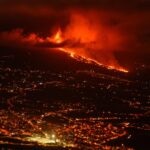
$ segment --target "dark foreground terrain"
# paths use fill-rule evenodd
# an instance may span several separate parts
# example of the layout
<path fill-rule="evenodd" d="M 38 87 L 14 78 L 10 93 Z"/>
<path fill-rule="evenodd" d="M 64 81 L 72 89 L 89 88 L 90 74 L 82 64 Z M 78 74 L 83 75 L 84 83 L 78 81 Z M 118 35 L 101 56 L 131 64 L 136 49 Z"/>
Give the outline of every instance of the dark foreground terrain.
<path fill-rule="evenodd" d="M 149 122 L 150 112 L 150 82 L 148 74 L 149 72 L 149 67 L 141 64 L 137 67 L 135 72 L 133 73 L 126 74 L 114 71 L 109 71 L 104 68 L 98 68 L 95 66 L 73 61 L 67 64 L 68 58 L 65 65 L 59 66 L 63 61 L 58 65 L 53 62 L 51 66 L 47 64 L 39 65 L 37 60 L 33 62 L 27 57 L 19 58 L 13 55 L 5 55 L 0 57 L 0 143 L 0 147 L 6 149 L 44 149 L 86 149 L 93 150 L 100 149 L 104 150 L 119 149 L 129 149 L 149 150 L 150 146 L 149 142 L 150 136 L 150 126 Z M 77 64 L 81 67 L 76 67 Z"/>

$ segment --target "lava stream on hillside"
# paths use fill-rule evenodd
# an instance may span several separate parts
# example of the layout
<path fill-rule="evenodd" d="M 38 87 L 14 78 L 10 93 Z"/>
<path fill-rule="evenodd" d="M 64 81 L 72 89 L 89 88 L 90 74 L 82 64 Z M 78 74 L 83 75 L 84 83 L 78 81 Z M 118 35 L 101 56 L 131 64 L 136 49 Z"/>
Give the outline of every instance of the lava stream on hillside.
<path fill-rule="evenodd" d="M 55 49 L 66 53 L 70 55 L 69 56 L 75 59 L 80 61 L 84 61 L 86 63 L 93 63 L 99 66 L 102 66 L 110 70 L 114 70 L 126 73 L 130 72 L 128 70 L 122 67 L 116 63 L 114 62 L 115 63 L 111 65 L 109 64 L 104 64 L 95 59 L 88 57 L 84 52 L 82 53 L 81 51 L 77 50 L 79 48 L 73 48 L 67 43 L 71 42 L 68 40 L 68 41 L 64 39 L 63 40 L 62 33 L 62 32 L 60 28 L 58 30 L 52 38 L 49 38 L 49 42 L 51 42 L 55 44 L 56 45 Z"/>

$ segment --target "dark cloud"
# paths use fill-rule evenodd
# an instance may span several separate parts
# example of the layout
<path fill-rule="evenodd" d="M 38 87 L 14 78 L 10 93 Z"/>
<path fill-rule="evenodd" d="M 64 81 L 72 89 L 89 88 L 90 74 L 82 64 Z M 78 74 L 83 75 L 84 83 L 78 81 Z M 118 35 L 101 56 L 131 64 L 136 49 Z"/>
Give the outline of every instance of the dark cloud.
<path fill-rule="evenodd" d="M 28 5 L 32 7 L 41 6 L 45 6 L 59 8 L 73 7 L 90 8 L 109 8 L 116 9 L 116 8 L 120 9 L 124 8 L 137 9 L 141 10 L 144 9 L 149 9 L 150 2 L 148 1 L 150 0 L 132 0 L 128 1 L 124 0 L 120 1 L 121 0 L 56 0 L 29 0 L 31 1 L 21 0 L 22 1 L 18 0 L 1 0 L 0 3 L 4 5 L 10 5 L 8 6 L 19 5 Z"/>

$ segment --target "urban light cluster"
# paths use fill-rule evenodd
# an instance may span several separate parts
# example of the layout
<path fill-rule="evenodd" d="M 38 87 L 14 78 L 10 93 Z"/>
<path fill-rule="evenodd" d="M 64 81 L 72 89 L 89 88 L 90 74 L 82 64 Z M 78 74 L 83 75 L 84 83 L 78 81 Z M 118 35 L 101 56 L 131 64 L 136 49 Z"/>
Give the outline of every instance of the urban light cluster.
<path fill-rule="evenodd" d="M 55 134 L 50 134 L 52 135 L 45 134 L 45 136 L 35 135 L 30 136 L 32 137 L 27 137 L 27 140 L 33 142 L 37 142 L 39 144 L 59 144 L 62 142 L 58 139 L 57 138 Z"/>

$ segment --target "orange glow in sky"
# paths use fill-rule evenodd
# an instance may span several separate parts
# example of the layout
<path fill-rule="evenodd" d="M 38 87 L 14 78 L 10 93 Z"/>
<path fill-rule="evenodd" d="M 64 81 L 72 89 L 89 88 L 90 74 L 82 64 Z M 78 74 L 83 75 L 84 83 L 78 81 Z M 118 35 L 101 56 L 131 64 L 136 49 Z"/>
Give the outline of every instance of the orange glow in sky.
<path fill-rule="evenodd" d="M 88 63 L 94 63 L 100 66 L 104 66 L 108 69 L 111 70 L 115 70 L 126 73 L 128 72 L 128 70 L 118 65 L 115 65 L 115 63 L 111 65 L 109 64 L 104 63 L 106 64 L 104 64 L 95 59 L 91 58 L 87 55 L 86 56 L 86 52 L 85 54 L 83 49 L 83 52 L 82 50 L 78 50 L 78 48 L 76 48 L 64 46 L 65 47 L 61 47 L 57 48 L 57 49 L 66 53 L 70 55 L 69 56 L 75 59 L 84 61 Z M 59 44 L 66 40 L 67 39 L 63 39 L 62 36 L 62 32 L 60 28 L 59 28 L 53 37 L 52 40 L 54 43 Z M 88 38 L 86 39 L 82 39 L 83 41 L 86 40 L 90 40 L 90 36 L 89 38 L 87 35 L 84 36 Z M 84 48 L 79 48 L 82 49 Z"/>

